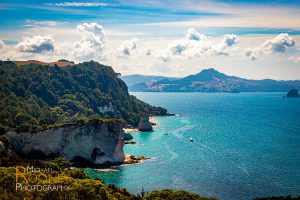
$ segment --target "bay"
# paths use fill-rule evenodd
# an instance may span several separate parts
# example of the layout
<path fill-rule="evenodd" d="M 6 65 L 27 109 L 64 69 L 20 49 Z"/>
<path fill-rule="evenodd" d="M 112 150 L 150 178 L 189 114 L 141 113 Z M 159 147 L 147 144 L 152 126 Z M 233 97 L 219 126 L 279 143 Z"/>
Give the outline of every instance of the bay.
<path fill-rule="evenodd" d="M 300 98 L 296 99 L 282 98 L 285 93 L 241 93 L 237 94 L 225 93 L 131 93 L 149 104 L 166 107 L 170 113 L 176 113 L 174 117 L 154 117 L 158 125 L 154 127 L 154 132 L 138 133 L 133 133 L 134 140 L 140 144 L 124 146 L 125 153 L 150 157 L 151 159 L 140 164 L 112 167 L 118 171 L 99 172 L 89 169 L 85 170 L 89 176 L 102 179 L 107 184 L 111 183 L 125 188 L 134 193 L 138 193 L 142 190 L 155 190 L 167 188 L 188 190 L 204 196 L 216 197 L 224 200 L 249 199 L 257 197 L 276 195 L 300 195 Z M 190 136 L 194 139 L 193 143 L 189 140 Z M 164 135 L 167 126 L 168 135 Z"/>

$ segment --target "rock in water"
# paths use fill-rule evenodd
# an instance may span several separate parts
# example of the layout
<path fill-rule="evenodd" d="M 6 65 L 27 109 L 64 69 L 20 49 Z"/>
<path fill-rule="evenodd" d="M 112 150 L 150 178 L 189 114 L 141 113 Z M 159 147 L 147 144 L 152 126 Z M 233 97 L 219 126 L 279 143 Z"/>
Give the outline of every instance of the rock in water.
<path fill-rule="evenodd" d="M 52 129 L 36 133 L 22 132 L 23 133 L 9 132 L 6 134 L 9 138 L 9 143 L 13 151 L 22 157 L 33 159 L 49 159 L 57 157 L 62 157 L 79 165 L 92 164 L 104 164 L 108 163 L 115 164 L 123 163 L 125 158 L 123 150 L 124 144 L 122 138 L 122 124 L 115 122 L 113 123 L 103 123 L 96 126 L 90 125 L 78 126 L 78 125 L 62 127 L 56 129 Z"/>
<path fill-rule="evenodd" d="M 286 96 L 288 98 L 296 98 L 300 96 L 297 89 L 293 89 L 289 90 L 289 91 Z"/>
<path fill-rule="evenodd" d="M 125 130 L 123 128 L 122 132 L 122 136 L 123 140 L 127 141 L 128 140 L 132 140 L 133 138 L 133 136 Z"/>
<path fill-rule="evenodd" d="M 149 121 L 149 117 L 144 117 L 142 118 L 141 118 L 139 123 L 138 126 L 139 131 L 145 132 L 152 131 L 153 131 L 152 125 Z"/>

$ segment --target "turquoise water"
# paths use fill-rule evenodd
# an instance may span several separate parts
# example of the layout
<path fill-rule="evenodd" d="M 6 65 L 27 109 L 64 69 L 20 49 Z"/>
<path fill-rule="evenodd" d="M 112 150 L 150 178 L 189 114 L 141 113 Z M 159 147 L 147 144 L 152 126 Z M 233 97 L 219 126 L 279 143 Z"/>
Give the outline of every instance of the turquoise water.
<path fill-rule="evenodd" d="M 134 140 L 144 145 L 125 145 L 125 153 L 153 158 L 141 164 L 115 167 L 120 172 L 95 172 L 87 170 L 90 176 L 98 177 L 108 183 L 113 183 L 121 187 L 125 187 L 131 192 L 137 193 L 141 191 L 142 187 L 146 190 L 150 190 L 167 188 L 188 190 L 204 196 L 211 196 L 226 200 L 237 200 L 250 199 L 258 196 L 281 195 L 300 195 L 300 99 L 291 99 L 281 98 L 285 93 L 242 93 L 238 94 L 208 93 L 132 93 L 137 97 L 151 104 L 166 107 L 169 112 L 178 114 L 178 116 L 170 117 L 155 117 L 158 124 L 153 133 L 133 133 Z M 166 125 L 169 135 L 164 135 Z M 188 141 L 191 136 L 195 142 Z"/>

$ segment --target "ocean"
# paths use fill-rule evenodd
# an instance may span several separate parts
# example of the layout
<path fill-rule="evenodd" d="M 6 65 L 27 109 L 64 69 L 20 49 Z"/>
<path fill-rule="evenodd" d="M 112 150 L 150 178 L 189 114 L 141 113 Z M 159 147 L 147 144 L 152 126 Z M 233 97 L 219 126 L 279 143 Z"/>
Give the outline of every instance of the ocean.
<path fill-rule="evenodd" d="M 147 191 L 169 188 L 179 190 L 187 190 L 203 196 L 215 197 L 226 200 L 246 200 L 258 197 L 277 195 L 300 195 L 300 98 L 295 99 L 283 98 L 286 93 L 242 93 L 236 94 L 224 93 L 131 93 L 140 99 L 150 104 L 167 108 L 169 112 L 177 115 L 170 117 L 154 117 L 157 124 L 154 128 L 154 132 L 136 133 L 132 134 L 137 144 L 129 144 L 124 147 L 125 153 L 140 155 L 152 158 L 140 164 L 112 167 L 118 171 L 106 172 L 96 172 L 90 169 L 85 169 L 89 176 L 102 179 L 106 184 L 112 183 L 125 188 L 134 193 L 140 193 L 142 188 Z M 164 135 L 167 128 L 168 135 Z M 194 141 L 190 141 L 191 136 Z"/>

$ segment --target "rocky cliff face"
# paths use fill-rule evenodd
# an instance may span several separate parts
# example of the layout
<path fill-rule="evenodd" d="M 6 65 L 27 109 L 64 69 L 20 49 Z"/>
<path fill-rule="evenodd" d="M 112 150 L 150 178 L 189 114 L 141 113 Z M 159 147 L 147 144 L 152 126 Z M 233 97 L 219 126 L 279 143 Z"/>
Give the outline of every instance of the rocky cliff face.
<path fill-rule="evenodd" d="M 115 164 L 124 162 L 125 156 L 123 150 L 122 129 L 122 125 L 117 122 L 113 123 L 103 123 L 96 126 L 90 125 L 77 126 L 77 125 L 48 130 L 36 133 L 23 132 L 23 133 L 10 132 L 6 134 L 9 139 L 9 143 L 12 150 L 21 156 L 26 158 L 45 159 L 59 157 L 63 157 L 68 160 L 75 162 L 82 162 L 84 161 L 93 164 L 101 164 L 110 163 Z"/>

